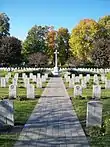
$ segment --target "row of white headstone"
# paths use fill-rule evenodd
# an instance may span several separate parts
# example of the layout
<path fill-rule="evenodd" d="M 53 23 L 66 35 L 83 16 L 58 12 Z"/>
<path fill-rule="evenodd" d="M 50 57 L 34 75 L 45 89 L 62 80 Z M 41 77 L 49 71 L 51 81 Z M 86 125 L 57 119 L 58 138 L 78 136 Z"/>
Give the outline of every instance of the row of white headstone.
<path fill-rule="evenodd" d="M 2 67 L 1 69 L 0 67 L 0 71 L 6 71 L 11 72 L 9 71 L 20 72 L 25 72 L 29 71 L 29 72 L 42 70 L 51 71 L 52 71 L 53 68 L 32 68 L 28 67 L 30 68 L 24 67 L 20 67 L 12 68 L 14 67 L 9 67 L 5 68 L 7 67 Z"/>
<path fill-rule="evenodd" d="M 45 82 L 48 77 L 48 76 L 47 72 L 46 74 L 41 76 L 40 74 L 37 74 L 37 76 L 32 74 L 31 72 L 28 79 L 27 75 L 24 73 L 22 75 L 22 78 L 24 82 L 24 87 L 28 87 L 26 86 L 28 85 L 30 80 L 32 79 L 33 82 L 36 82 L 38 88 L 42 88 L 42 82 Z M 8 83 L 9 79 L 11 76 L 11 74 L 6 75 L 5 77 L 1 77 L 0 79 L 1 83 L 0 81 L 1 84 L 1 87 L 6 87 L 7 83 Z M 12 80 L 12 84 L 17 86 L 18 77 L 18 73 L 17 72 Z"/>
<path fill-rule="evenodd" d="M 101 98 L 101 86 L 99 85 L 93 85 L 92 96 L 92 98 L 99 99 Z M 82 98 L 83 89 L 81 85 L 75 85 L 74 88 L 74 97 L 81 96 Z"/>
<path fill-rule="evenodd" d="M 84 82 L 88 83 L 91 77 L 90 78 L 90 74 L 87 74 L 87 75 L 83 77 L 83 75 L 81 74 L 78 76 L 74 76 L 76 75 L 72 74 L 72 78 L 70 78 L 70 75 L 69 77 L 66 73 L 64 77 L 66 81 L 67 82 L 71 82 L 72 80 L 73 84 L 77 83 L 81 83 L 82 81 L 86 81 Z M 99 80 L 100 80 L 102 81 L 100 82 L 104 84 L 105 83 L 106 84 L 110 82 L 110 79 L 109 81 L 105 75 L 101 75 L 101 78 L 99 79 L 99 78 L 96 73 L 93 77 L 93 83 L 98 85 L 99 84 Z M 109 83 L 108 86 L 109 85 L 110 85 Z M 105 87 L 107 87 L 106 85 Z M 109 87 L 110 87 L 110 86 L 109 86 Z"/>
<path fill-rule="evenodd" d="M 105 72 L 105 74 L 110 72 L 110 68 L 105 68 L 107 69 L 99 68 L 101 69 L 97 68 L 61 68 L 63 69 L 59 69 L 64 72 L 69 71 L 73 71 L 84 72 L 91 73 L 104 74 Z"/>
<path fill-rule="evenodd" d="M 36 77 L 36 75 L 33 75 L 33 73 L 30 73 L 29 78 L 27 76 L 24 72 L 22 75 L 22 78 L 24 82 L 24 87 L 26 88 L 27 94 L 27 98 L 35 98 L 35 88 L 33 84 L 30 84 L 30 79 L 32 79 L 34 83 L 35 81 L 36 83 L 36 87 L 38 88 L 42 88 L 42 84 L 44 81 L 45 83 L 48 77 L 48 74 L 47 73 L 45 74 L 41 77 L 40 73 L 38 73 Z M 12 78 L 12 83 L 13 84 L 9 85 L 9 97 L 12 98 L 16 98 L 17 96 L 17 82 L 19 77 L 17 72 L 14 76 L 13 80 Z M 8 74 L 5 78 L 1 78 L 1 87 L 6 87 L 6 84 L 11 76 L 11 74 Z M 6 81 L 6 77 L 7 77 L 9 78 L 7 78 L 8 80 Z"/>
<path fill-rule="evenodd" d="M 93 100 L 95 101 L 89 101 L 87 104 L 86 122 L 86 127 L 93 126 L 97 126 L 101 127 L 102 123 L 102 103 L 99 101 Z M 66 74 L 65 76 L 64 74 L 65 81 L 69 83 L 69 88 L 74 88 L 74 97 L 81 96 L 82 96 L 83 89 L 86 88 L 87 88 L 87 83 L 89 83 L 90 78 L 91 80 L 90 74 L 87 74 L 84 78 L 82 74 L 78 75 L 80 76 L 75 76 L 75 74 L 73 74 L 71 78 Z M 99 99 L 100 101 L 101 95 L 101 86 L 99 84 L 99 79 L 97 75 L 95 74 L 93 78 L 93 83 L 97 85 L 93 85 L 93 87 L 92 98 Z M 101 75 L 101 79 L 102 83 L 105 83 L 105 88 L 110 88 L 109 84 L 110 80 L 107 80 L 105 76 L 106 75 Z M 78 83 L 77 84 L 77 85 L 74 84 Z M 80 84 L 81 82 L 81 86 Z"/>
<path fill-rule="evenodd" d="M 26 88 L 27 95 L 27 99 L 28 98 L 34 99 L 35 97 L 35 89 L 34 85 L 30 84 L 28 84 Z M 11 84 L 10 86 L 9 84 L 9 98 L 16 98 L 17 96 L 17 90 L 15 89 L 17 89 L 15 85 Z"/>
<path fill-rule="evenodd" d="M 102 121 L 102 103 L 99 101 L 89 101 L 87 104 L 87 109 L 86 120 L 86 124 L 87 128 L 89 126 L 97 126 L 101 127 Z M 1 101 L 0 102 L 0 127 L 4 125 L 7 125 L 14 126 L 14 105 L 12 100 L 6 99 Z"/>
<path fill-rule="evenodd" d="M 7 125 L 14 126 L 14 105 L 13 100 L 7 99 L 3 99 L 5 100 L 1 100 L 0 103 L 0 127 L 4 125 Z M 36 79 L 38 84 L 40 82 L 38 81 L 43 82 L 41 81 L 46 82 L 47 78 L 48 78 L 48 74 L 46 72 L 46 74 L 42 76 L 42 80 L 41 78 L 41 75 L 39 74 L 36 75 L 38 76 L 31 74 L 33 73 L 30 73 L 29 78 L 26 77 L 28 76 L 24 73 L 22 74 L 22 78 L 26 83 L 27 81 L 27 85 L 25 86 L 27 90 L 27 98 L 29 98 L 34 99 L 35 97 L 35 90 L 34 85 L 33 85 L 28 82 L 30 81 L 26 79 L 33 79 L 31 80 L 36 81 Z M 16 98 L 17 94 L 16 90 L 17 88 L 17 81 L 19 77 L 19 75 L 17 72 L 14 76 L 13 81 L 12 79 L 12 83 L 13 84 L 9 85 L 9 97 L 11 97 Z M 9 78 L 11 78 L 11 73 L 9 73 L 4 77 L 6 78 L 1 77 L 3 78 L 0 78 L 1 82 L 3 79 L 3 81 L 5 84 L 3 85 L 6 85 L 5 81 L 6 82 L 8 82 Z M 40 87 L 42 87 L 41 84 Z M 2 82 L 1 83 L 3 84 Z"/>
<path fill-rule="evenodd" d="M 87 88 L 87 82 L 88 84 L 91 78 L 90 75 L 91 74 L 87 74 L 84 78 L 82 74 L 78 75 L 80 76 L 75 76 L 75 74 L 72 74 L 72 78 L 66 74 L 64 76 L 66 82 L 69 82 L 69 88 L 74 88 L 74 97 L 81 96 L 82 96 L 83 89 L 86 88 Z M 96 73 L 93 78 L 93 83 L 96 85 L 93 85 L 92 90 L 93 88 L 92 92 L 92 96 L 93 98 L 97 98 L 100 99 L 101 95 L 101 86 L 99 84 L 99 78 Z M 102 83 L 105 83 L 105 89 L 110 89 L 110 80 L 106 80 L 108 79 L 104 76 L 106 75 L 101 75 L 101 79 Z M 81 86 L 80 84 L 81 82 Z"/>
<path fill-rule="evenodd" d="M 65 72 L 73 70 L 75 71 L 84 72 L 92 73 L 96 74 L 94 73 L 101 74 L 105 74 L 109 72 L 110 72 L 110 68 L 105 68 L 107 69 L 99 68 L 101 69 L 97 68 L 60 68 L 59 71 L 61 72 Z M 53 68 L 32 68 L 28 67 L 30 68 L 24 67 L 20 67 L 12 68 L 14 67 L 9 68 L 3 67 L 1 68 L 0 69 L 0 70 L 7 71 L 22 72 L 29 71 L 29 72 L 33 71 L 46 70 L 48 72 L 54 71 L 53 70 Z"/>
<path fill-rule="evenodd" d="M 86 122 L 86 127 L 93 126 L 97 126 L 101 127 L 102 123 L 102 104 L 98 99 L 100 100 L 101 96 L 101 86 L 99 84 L 99 77 L 95 74 L 93 78 L 93 83 L 96 85 L 93 85 L 92 96 L 92 98 L 95 98 L 95 100 L 89 101 L 87 104 Z M 82 96 L 83 89 L 86 88 L 87 88 L 87 83 L 89 83 L 90 79 L 91 79 L 90 74 L 87 74 L 84 78 L 82 74 L 78 75 L 80 76 L 75 76 L 75 73 L 74 75 L 73 73 L 71 78 L 66 74 L 65 76 L 64 74 L 65 81 L 69 83 L 69 88 L 74 88 L 74 97 L 81 96 Z M 110 88 L 110 80 L 107 80 L 107 79 L 103 73 L 101 76 L 101 82 L 104 83 L 105 83 L 105 88 Z M 77 84 L 77 85 L 74 84 L 78 83 Z"/>
<path fill-rule="evenodd" d="M 75 76 L 75 74 L 72 74 L 72 76 L 70 79 L 70 75 L 69 77 L 66 73 L 64 76 L 64 77 L 67 83 L 68 82 L 71 80 L 74 82 L 72 83 L 80 83 L 82 79 L 83 80 L 87 83 L 88 81 L 89 83 L 90 77 L 91 79 L 90 74 L 87 74 L 87 75 L 83 77 L 82 73 L 81 75 L 80 73 L 79 76 Z M 94 84 L 99 84 L 100 79 L 101 81 L 101 83 L 106 83 L 108 81 L 106 76 L 104 75 L 106 74 L 102 74 L 100 78 L 99 80 L 99 78 L 96 73 L 95 75 L 94 73 L 93 80 Z"/>

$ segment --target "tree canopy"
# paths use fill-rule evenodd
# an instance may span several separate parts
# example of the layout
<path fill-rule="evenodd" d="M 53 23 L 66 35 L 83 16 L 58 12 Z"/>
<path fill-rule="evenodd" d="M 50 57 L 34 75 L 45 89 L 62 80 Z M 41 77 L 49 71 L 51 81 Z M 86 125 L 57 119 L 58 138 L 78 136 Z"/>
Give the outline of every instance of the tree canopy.
<path fill-rule="evenodd" d="M 6 37 L 2 37 L 0 49 L 0 63 L 4 64 L 5 65 L 11 65 L 15 64 L 19 65 L 21 62 L 21 49 L 22 51 L 21 41 L 14 37 L 10 37 L 9 35 L 9 37 L 5 36 Z"/>
<path fill-rule="evenodd" d="M 24 41 L 23 45 L 24 53 L 28 54 L 32 53 L 39 52 L 45 53 L 47 49 L 47 43 L 46 45 L 47 35 L 49 28 L 48 26 L 38 26 L 36 25 L 32 27 L 29 31 L 25 41 Z"/>
<path fill-rule="evenodd" d="M 97 36 L 95 39 L 94 37 L 93 50 L 91 53 L 92 61 L 95 65 L 95 66 L 100 67 L 106 67 L 110 66 L 110 16 L 105 16 L 101 18 L 100 18 L 98 22 L 98 23 L 100 26 L 100 31 Z"/>
<path fill-rule="evenodd" d="M 67 28 L 62 28 L 64 27 L 60 28 L 59 27 L 57 34 L 57 40 L 59 55 L 59 63 L 62 65 L 64 65 L 68 59 L 69 55 L 69 48 L 70 50 L 69 45 L 69 40 L 70 36 L 69 32 Z"/>
<path fill-rule="evenodd" d="M 15 37 L 11 37 L 9 32 L 10 28 L 9 17 L 4 13 L 0 13 L 0 64 L 6 64 L 10 65 L 19 64 L 24 62 L 28 65 L 41 66 L 54 66 L 54 53 L 55 49 L 57 49 L 59 53 L 58 58 L 58 65 L 62 66 L 66 65 L 71 66 L 85 65 L 89 64 L 90 65 L 94 65 L 98 67 L 110 66 L 110 15 L 104 16 L 100 18 L 97 22 L 95 20 L 87 18 L 80 21 L 72 30 L 72 32 L 69 32 L 68 28 L 61 27 L 57 30 L 52 26 L 47 26 L 35 25 L 28 31 L 26 39 L 22 42 L 18 39 Z"/>
<path fill-rule="evenodd" d="M 110 66 L 110 41 L 107 37 L 106 39 L 102 37 L 103 38 L 100 38 L 94 42 L 94 49 L 92 50 L 91 57 L 93 62 L 95 66 L 100 67 L 106 67 Z"/>
<path fill-rule="evenodd" d="M 99 26 L 97 22 L 91 19 L 83 19 L 85 20 L 81 20 L 77 26 L 73 29 L 70 37 L 69 44 L 71 48 L 71 50 L 73 54 L 73 55 L 78 56 L 76 57 L 82 60 L 90 60 L 90 53 L 93 48 L 93 42 L 94 38 L 96 35 L 99 29 Z"/>
<path fill-rule="evenodd" d="M 47 35 L 47 43 L 48 47 L 47 52 L 48 57 L 49 55 L 50 63 L 53 63 L 54 58 L 55 44 L 56 40 L 55 42 L 56 38 L 57 32 L 58 31 L 54 30 L 54 27 L 50 27 L 49 31 Z"/>
<path fill-rule="evenodd" d="M 0 13 L 0 37 L 9 35 L 9 31 L 10 27 L 9 20 L 10 20 L 8 16 L 4 13 Z"/>
<path fill-rule="evenodd" d="M 36 52 L 38 53 L 33 53 L 28 56 L 28 64 L 32 66 L 40 67 L 44 66 L 43 67 L 48 65 L 48 56 L 40 52 Z"/>

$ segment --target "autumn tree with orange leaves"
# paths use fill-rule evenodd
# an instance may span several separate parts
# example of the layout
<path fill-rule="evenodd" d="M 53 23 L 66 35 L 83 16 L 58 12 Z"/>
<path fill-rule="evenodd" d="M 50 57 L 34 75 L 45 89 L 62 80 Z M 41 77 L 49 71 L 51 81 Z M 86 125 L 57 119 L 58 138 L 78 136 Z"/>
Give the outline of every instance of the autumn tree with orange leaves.
<path fill-rule="evenodd" d="M 57 32 L 55 31 L 53 27 L 50 27 L 49 31 L 47 35 L 47 42 L 48 46 L 47 55 L 49 56 L 51 64 L 53 61 L 54 57 L 55 45 L 55 41 Z"/>

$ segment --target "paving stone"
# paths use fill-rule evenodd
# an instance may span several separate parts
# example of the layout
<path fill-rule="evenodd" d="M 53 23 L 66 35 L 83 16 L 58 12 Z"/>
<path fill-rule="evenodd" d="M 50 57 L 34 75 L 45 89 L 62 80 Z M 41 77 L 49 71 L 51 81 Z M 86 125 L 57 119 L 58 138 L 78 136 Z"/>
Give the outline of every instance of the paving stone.
<path fill-rule="evenodd" d="M 51 78 L 41 97 L 38 102 L 29 119 L 25 125 L 20 135 L 18 140 L 15 144 L 14 147 L 64 147 L 89 147 L 87 139 L 81 126 L 77 116 L 72 106 L 71 101 L 69 97 L 63 82 L 61 78 L 55 77 L 57 78 Z"/>

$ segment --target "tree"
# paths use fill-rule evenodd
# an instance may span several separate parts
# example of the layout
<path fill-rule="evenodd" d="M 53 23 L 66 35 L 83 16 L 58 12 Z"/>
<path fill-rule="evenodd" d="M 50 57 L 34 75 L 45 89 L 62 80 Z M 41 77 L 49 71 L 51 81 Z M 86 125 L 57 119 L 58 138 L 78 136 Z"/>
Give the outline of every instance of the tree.
<path fill-rule="evenodd" d="M 107 30 L 107 33 L 110 37 L 110 15 L 106 16 L 105 16 L 99 19 L 98 24 L 99 24 Z"/>
<path fill-rule="evenodd" d="M 8 16 L 4 13 L 0 13 L 0 39 L 2 36 L 6 36 L 9 35 L 9 26 L 10 28 L 9 20 L 10 20 Z"/>
<path fill-rule="evenodd" d="M 48 29 L 50 28 L 47 26 L 43 26 L 45 27 L 35 25 L 35 26 L 32 27 L 29 31 L 26 39 L 23 44 L 23 50 L 24 54 L 30 54 L 40 52 L 45 53 L 47 49 L 47 42 L 46 44 Z"/>
<path fill-rule="evenodd" d="M 28 59 L 29 63 L 28 64 L 32 66 L 40 67 L 43 66 L 47 66 L 48 64 L 48 57 L 44 54 L 40 52 L 36 52 L 38 53 L 33 53 L 29 55 Z"/>
<path fill-rule="evenodd" d="M 59 28 L 59 29 L 58 31 L 54 30 L 53 26 L 49 31 L 48 34 L 47 40 L 48 44 L 48 54 L 51 59 L 52 63 L 53 63 L 54 59 L 54 52 L 56 48 L 59 52 L 59 55 L 58 60 L 59 64 L 64 65 L 62 64 L 66 64 L 65 63 L 68 58 L 69 52 L 69 42 L 68 44 L 69 37 L 69 33 L 67 28 Z"/>
<path fill-rule="evenodd" d="M 101 38 L 97 40 L 95 40 L 94 45 L 94 49 L 92 50 L 91 57 L 93 62 L 95 66 L 100 67 L 108 67 L 109 66 L 110 68 L 110 39 L 106 38 Z"/>
<path fill-rule="evenodd" d="M 67 66 L 72 67 L 76 67 L 80 65 L 81 63 L 81 61 L 76 57 L 71 55 L 68 59 L 66 63 Z"/>
<path fill-rule="evenodd" d="M 91 19 L 83 19 L 85 20 L 81 20 L 80 22 L 72 31 L 69 42 L 70 47 L 73 54 L 75 56 L 81 60 L 85 62 L 85 61 L 89 60 L 89 61 L 91 60 L 90 57 L 91 50 L 93 49 L 93 44 L 94 38 L 97 34 L 98 30 L 99 32 L 99 27 L 98 23 Z"/>
<path fill-rule="evenodd" d="M 17 64 L 17 65 L 21 63 L 21 51 L 22 47 L 21 45 L 21 41 L 14 37 L 9 37 L 5 36 L 7 37 L 2 37 L 1 41 L 0 52 L 0 63 L 7 65 L 12 65 Z"/>
<path fill-rule="evenodd" d="M 54 27 L 50 27 L 49 31 L 47 35 L 47 43 L 48 45 L 47 54 L 49 57 L 49 59 L 51 63 L 52 65 L 54 61 L 54 57 L 55 45 L 55 41 L 57 32 L 58 31 L 54 30 Z"/>
<path fill-rule="evenodd" d="M 69 56 L 69 38 L 70 36 L 67 28 L 64 28 L 62 27 L 58 29 L 57 36 L 56 41 L 57 39 L 56 43 L 57 42 L 59 54 L 59 61 L 61 65 L 64 65 L 66 62 Z"/>
<path fill-rule="evenodd" d="M 100 27 L 100 30 L 94 40 L 93 47 L 94 48 L 91 54 L 91 56 L 92 60 L 95 65 L 95 66 L 100 67 L 106 67 L 110 66 L 110 14 L 109 16 L 105 16 L 102 18 L 100 18 L 98 22 Z"/>

